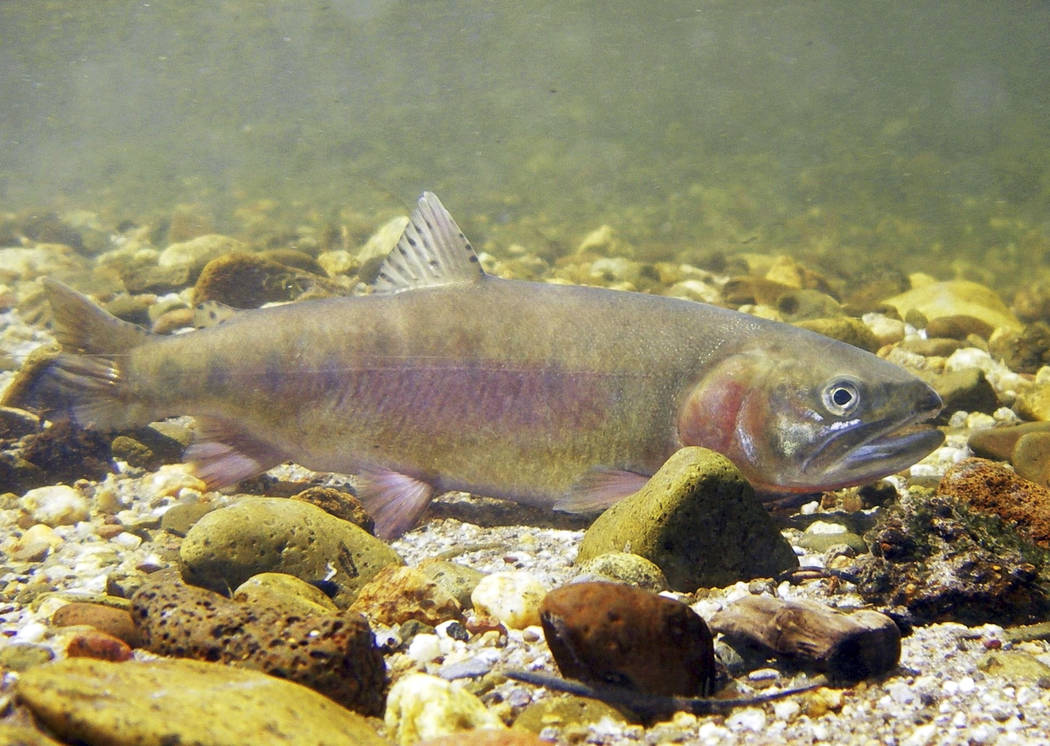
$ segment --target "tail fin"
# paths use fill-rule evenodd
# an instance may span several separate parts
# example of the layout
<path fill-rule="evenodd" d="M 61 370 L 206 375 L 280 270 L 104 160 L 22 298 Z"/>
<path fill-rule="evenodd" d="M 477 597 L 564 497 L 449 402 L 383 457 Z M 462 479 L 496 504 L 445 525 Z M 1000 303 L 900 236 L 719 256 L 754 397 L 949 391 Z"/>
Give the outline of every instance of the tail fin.
<path fill-rule="evenodd" d="M 62 347 L 62 352 L 46 351 L 32 356 L 4 396 L 3 404 L 35 410 L 52 420 L 72 420 L 81 425 L 92 425 L 103 430 L 112 429 L 129 423 L 127 392 L 120 359 L 125 353 L 149 340 L 152 335 L 143 329 L 114 317 L 85 296 L 57 281 L 45 279 L 43 283 L 54 314 L 55 335 Z"/>

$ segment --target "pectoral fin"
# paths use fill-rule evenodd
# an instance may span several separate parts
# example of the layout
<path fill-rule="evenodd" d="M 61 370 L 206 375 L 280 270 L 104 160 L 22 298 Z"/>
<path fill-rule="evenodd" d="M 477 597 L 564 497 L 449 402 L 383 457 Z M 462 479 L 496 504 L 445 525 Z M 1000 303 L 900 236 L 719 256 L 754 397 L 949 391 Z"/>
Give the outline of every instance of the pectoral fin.
<path fill-rule="evenodd" d="M 556 510 L 574 513 L 584 513 L 604 510 L 625 497 L 638 491 L 649 480 L 648 476 L 634 472 L 611 469 L 595 469 L 583 477 L 573 488 L 571 493 L 553 505 Z"/>
<path fill-rule="evenodd" d="M 365 469 L 358 474 L 358 496 L 375 522 L 375 535 L 384 539 L 396 538 L 414 526 L 434 495 L 434 488 L 429 484 L 410 476 L 386 469 Z"/>
<path fill-rule="evenodd" d="M 217 418 L 197 416 L 196 440 L 187 450 L 185 456 L 187 461 L 191 463 L 197 476 L 212 489 L 232 484 L 257 475 L 288 459 L 284 454 L 271 446 L 256 439 L 227 421 Z"/>

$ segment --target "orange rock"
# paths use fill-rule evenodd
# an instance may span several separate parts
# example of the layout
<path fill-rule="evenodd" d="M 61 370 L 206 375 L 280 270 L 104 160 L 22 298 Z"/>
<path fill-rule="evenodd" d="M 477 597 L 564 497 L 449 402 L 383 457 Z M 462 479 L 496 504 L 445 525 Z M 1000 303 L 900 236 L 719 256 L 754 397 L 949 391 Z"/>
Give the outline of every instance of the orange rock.
<path fill-rule="evenodd" d="M 132 649 L 122 640 L 98 630 L 93 630 L 79 633 L 72 637 L 66 647 L 66 654 L 70 657 L 83 657 L 116 662 L 122 662 L 128 660 L 132 657 Z"/>
<path fill-rule="evenodd" d="M 51 623 L 56 626 L 65 626 L 86 625 L 121 640 L 131 647 L 139 647 L 141 643 L 141 636 L 132 619 L 130 612 L 102 604 L 79 602 L 72 602 L 60 608 L 52 614 Z"/>
<path fill-rule="evenodd" d="M 1023 478 L 1001 464 L 978 458 L 969 458 L 950 467 L 938 486 L 937 494 L 958 497 L 976 510 L 997 515 L 1016 524 L 1018 532 L 1027 537 L 1040 546 L 1050 548 L 1050 489 Z"/>
<path fill-rule="evenodd" d="M 411 567 L 390 565 L 383 569 L 367 584 L 359 592 L 350 609 L 366 615 L 372 622 L 388 625 L 399 624 L 412 619 L 434 626 L 451 619 L 463 621 L 461 606 L 445 589 L 417 569 Z"/>

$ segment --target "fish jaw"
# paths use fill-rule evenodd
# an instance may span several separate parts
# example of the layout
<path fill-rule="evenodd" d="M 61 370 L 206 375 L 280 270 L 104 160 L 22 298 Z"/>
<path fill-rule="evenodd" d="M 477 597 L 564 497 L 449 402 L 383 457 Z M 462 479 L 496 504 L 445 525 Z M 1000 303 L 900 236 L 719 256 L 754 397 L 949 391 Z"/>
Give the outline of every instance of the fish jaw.
<path fill-rule="evenodd" d="M 729 356 L 710 368 L 688 393 L 679 412 L 678 426 L 681 443 L 713 448 L 731 459 L 756 489 L 771 493 L 801 493 L 828 490 L 867 483 L 903 470 L 936 449 L 945 439 L 940 430 L 921 424 L 941 411 L 942 400 L 926 383 L 902 369 L 855 347 L 805 332 L 793 339 L 790 351 L 746 350 Z"/>

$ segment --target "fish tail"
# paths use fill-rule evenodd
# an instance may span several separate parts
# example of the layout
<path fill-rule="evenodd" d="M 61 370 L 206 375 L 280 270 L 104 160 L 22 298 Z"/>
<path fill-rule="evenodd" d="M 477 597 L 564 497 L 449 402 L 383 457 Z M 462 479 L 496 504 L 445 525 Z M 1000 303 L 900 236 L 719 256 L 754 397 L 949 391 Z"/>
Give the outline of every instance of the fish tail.
<path fill-rule="evenodd" d="M 71 420 L 82 426 L 90 425 L 102 430 L 112 430 L 141 420 L 136 412 L 139 408 L 132 399 L 122 364 L 130 350 L 147 342 L 153 335 L 139 327 L 114 317 L 85 296 L 57 281 L 45 279 L 43 283 L 53 312 L 55 336 L 63 349 L 56 354 L 53 350 L 33 355 L 4 396 L 3 404 L 37 411 L 52 421 Z"/>

